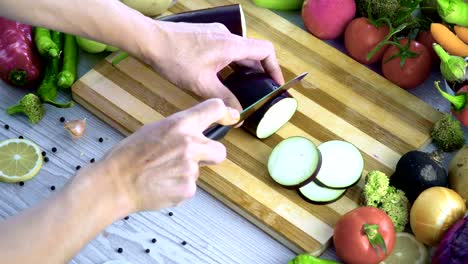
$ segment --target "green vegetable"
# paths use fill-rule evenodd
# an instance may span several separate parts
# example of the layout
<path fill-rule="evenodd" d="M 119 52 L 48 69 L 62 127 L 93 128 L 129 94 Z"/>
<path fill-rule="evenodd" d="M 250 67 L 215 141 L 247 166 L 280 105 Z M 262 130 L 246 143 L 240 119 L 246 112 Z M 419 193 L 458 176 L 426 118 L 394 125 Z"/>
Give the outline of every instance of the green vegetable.
<path fill-rule="evenodd" d="M 356 0 L 357 13 L 361 16 L 368 17 L 368 7 L 371 11 L 370 15 L 375 19 L 384 18 L 384 17 L 392 20 L 400 7 L 400 0 L 374 1 L 376 0 Z"/>
<path fill-rule="evenodd" d="M 293 259 L 288 262 L 288 264 L 337 264 L 339 263 L 331 260 L 321 259 L 308 254 L 300 254 Z"/>
<path fill-rule="evenodd" d="M 7 109 L 7 113 L 11 115 L 21 113 L 25 114 L 28 118 L 31 123 L 36 124 L 43 118 L 45 114 L 45 110 L 41 102 L 39 97 L 32 93 L 28 93 L 21 99 L 17 105 L 12 106 Z"/>
<path fill-rule="evenodd" d="M 47 62 L 45 69 L 44 77 L 37 91 L 37 94 L 40 98 L 43 103 L 51 104 L 56 107 L 63 108 L 67 108 L 73 106 L 73 102 L 63 103 L 59 103 L 55 101 L 57 97 L 57 89 L 58 91 L 57 82 L 57 77 L 59 70 L 59 62 L 60 62 L 58 57 L 52 58 Z M 62 37 L 62 33 L 54 31 L 53 30 L 52 34 L 52 39 L 60 49 L 63 43 Z"/>
<path fill-rule="evenodd" d="M 63 49 L 64 51 L 62 71 L 58 74 L 58 78 L 57 83 L 59 87 L 65 89 L 70 88 L 76 79 L 77 72 L 78 54 L 78 49 L 75 38 L 74 36 L 69 34 L 65 34 L 64 47 Z"/>
<path fill-rule="evenodd" d="M 382 172 L 375 170 L 368 173 L 365 180 L 365 184 L 362 195 L 364 205 L 378 208 L 384 211 L 391 219 L 395 227 L 395 232 L 402 232 L 408 222 L 409 208 L 409 202 L 404 192 L 389 185 L 389 178 Z"/>
<path fill-rule="evenodd" d="M 431 132 L 431 136 L 435 145 L 439 148 L 444 151 L 449 152 L 462 148 L 465 142 L 464 133 L 462 129 L 459 121 L 455 119 L 449 114 L 445 114 L 442 118 L 437 121 L 434 125 Z"/>
<path fill-rule="evenodd" d="M 60 53 L 60 49 L 57 45 L 52 39 L 50 30 L 45 28 L 40 27 L 36 27 L 34 30 L 34 38 L 36 46 L 39 52 L 43 57 L 52 58 L 58 57 L 59 53 Z"/>
<path fill-rule="evenodd" d="M 107 47 L 107 45 L 99 42 L 81 37 L 76 37 L 76 41 L 79 47 L 83 50 L 89 53 L 100 53 L 105 51 Z"/>
<path fill-rule="evenodd" d="M 438 6 L 438 12 L 441 17 L 445 22 L 458 25 L 468 27 L 468 3 L 463 0 L 437 0 Z"/>
<path fill-rule="evenodd" d="M 450 55 L 438 44 L 434 44 L 433 47 L 438 56 L 440 57 L 441 61 L 440 69 L 443 76 L 447 81 L 454 82 L 461 82 L 465 81 L 466 77 L 466 69 L 468 66 L 468 62 L 466 62 L 464 58 L 457 56 Z"/>

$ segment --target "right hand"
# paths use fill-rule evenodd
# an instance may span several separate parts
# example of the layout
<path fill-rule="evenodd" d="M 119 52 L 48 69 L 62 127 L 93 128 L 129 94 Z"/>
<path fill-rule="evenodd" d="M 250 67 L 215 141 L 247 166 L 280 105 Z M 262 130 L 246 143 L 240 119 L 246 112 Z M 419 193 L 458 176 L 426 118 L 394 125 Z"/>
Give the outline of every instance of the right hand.
<path fill-rule="evenodd" d="M 213 123 L 219 123 L 225 125 L 235 124 L 239 118 L 239 111 L 226 106 L 221 99 L 209 99 L 189 109 L 175 114 L 161 121 L 146 125 L 121 142 L 106 155 L 97 165 L 101 172 L 98 177 L 107 177 L 106 182 L 110 183 L 119 200 L 124 199 L 129 208 L 123 213 L 128 214 L 138 211 L 155 210 L 175 206 L 194 195 L 200 166 L 219 163 L 226 159 L 226 149 L 221 143 L 206 138 L 202 132 Z"/>

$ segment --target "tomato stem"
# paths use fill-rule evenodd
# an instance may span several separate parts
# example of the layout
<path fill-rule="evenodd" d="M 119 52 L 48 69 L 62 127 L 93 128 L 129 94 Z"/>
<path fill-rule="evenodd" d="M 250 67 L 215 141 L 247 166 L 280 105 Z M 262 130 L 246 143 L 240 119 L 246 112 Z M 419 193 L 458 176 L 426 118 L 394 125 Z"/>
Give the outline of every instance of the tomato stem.
<path fill-rule="evenodd" d="M 384 254 L 385 255 L 387 254 L 387 250 L 385 242 L 382 236 L 379 232 L 378 230 L 379 226 L 376 224 L 371 225 L 369 224 L 364 224 L 363 227 L 364 232 L 366 235 L 371 245 L 376 251 L 377 255 L 379 254 L 379 247 Z"/>

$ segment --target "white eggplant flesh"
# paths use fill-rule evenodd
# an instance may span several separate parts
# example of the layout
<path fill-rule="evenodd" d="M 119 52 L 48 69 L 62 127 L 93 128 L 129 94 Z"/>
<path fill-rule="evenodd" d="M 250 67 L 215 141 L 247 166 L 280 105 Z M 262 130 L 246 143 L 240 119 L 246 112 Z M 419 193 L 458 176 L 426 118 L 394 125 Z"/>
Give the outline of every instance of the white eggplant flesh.
<path fill-rule="evenodd" d="M 259 139 L 264 139 L 269 137 L 273 134 L 277 132 L 280 128 L 290 120 L 296 111 L 298 106 L 297 100 L 295 98 L 287 97 L 277 102 L 270 107 L 266 112 L 258 124 L 256 130 L 256 134 Z"/>
<path fill-rule="evenodd" d="M 358 182 L 362 175 L 364 165 L 364 161 L 361 153 L 357 147 L 348 142 L 340 140 L 334 140 L 321 143 L 318 148 L 322 156 L 322 165 L 314 181 L 318 186 L 334 189 L 345 189 L 352 186 Z"/>
<path fill-rule="evenodd" d="M 297 188 L 305 185 L 314 179 L 318 170 L 320 169 L 321 159 L 320 153 L 313 142 L 303 137 L 292 137 L 285 139 L 275 146 L 269 157 L 268 164 L 268 171 L 273 180 L 279 184 L 287 188 Z"/>
<path fill-rule="evenodd" d="M 319 186 L 313 181 L 298 189 L 300 195 L 307 201 L 312 203 L 319 204 L 324 204 L 333 202 L 337 200 L 343 196 L 347 189 L 331 189 Z"/>

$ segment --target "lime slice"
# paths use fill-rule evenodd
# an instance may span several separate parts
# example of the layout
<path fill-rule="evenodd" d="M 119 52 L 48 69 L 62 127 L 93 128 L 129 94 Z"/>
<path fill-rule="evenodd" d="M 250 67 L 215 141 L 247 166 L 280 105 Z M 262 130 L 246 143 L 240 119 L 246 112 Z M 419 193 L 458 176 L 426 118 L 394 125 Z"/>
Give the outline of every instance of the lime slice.
<path fill-rule="evenodd" d="M 393 250 L 390 256 L 379 264 L 408 264 L 406 263 L 423 264 L 429 263 L 429 256 L 427 248 L 421 243 L 417 241 L 413 235 L 408 233 L 400 232 L 396 234 L 396 242 Z"/>
<path fill-rule="evenodd" d="M 9 139 L 4 141 L 0 142 L 0 181 L 12 183 L 29 180 L 39 172 L 42 166 L 43 161 L 40 148 L 32 141 L 24 139 Z"/>

